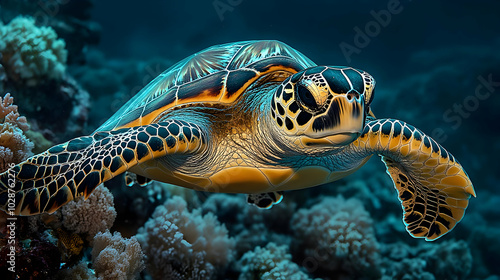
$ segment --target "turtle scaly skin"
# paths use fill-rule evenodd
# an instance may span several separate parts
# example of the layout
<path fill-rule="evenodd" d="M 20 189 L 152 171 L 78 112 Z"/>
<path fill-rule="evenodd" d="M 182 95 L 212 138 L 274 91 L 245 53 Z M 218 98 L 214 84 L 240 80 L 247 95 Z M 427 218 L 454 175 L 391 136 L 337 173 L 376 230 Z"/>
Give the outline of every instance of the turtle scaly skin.
<path fill-rule="evenodd" d="M 124 172 L 131 166 L 170 154 L 185 154 L 194 153 L 200 149 L 206 141 L 200 130 L 196 125 L 181 121 L 168 121 L 127 129 L 121 129 L 109 132 L 99 132 L 92 135 L 74 139 L 66 143 L 55 146 L 45 152 L 30 158 L 22 164 L 16 166 L 11 170 L 17 174 L 16 178 L 15 191 L 21 186 L 29 188 L 16 193 L 15 199 L 17 203 L 15 214 L 30 215 L 40 213 L 52 213 L 61 206 L 77 197 L 82 195 L 86 199 L 98 185 Z"/>
<path fill-rule="evenodd" d="M 19 215 L 31 215 L 53 211 L 79 196 L 87 197 L 99 184 L 125 172 L 132 172 L 141 184 L 146 184 L 150 179 L 162 181 L 197 190 L 247 194 L 249 203 L 262 208 L 269 208 L 283 199 L 283 191 L 310 187 L 338 180 L 356 171 L 373 155 L 380 155 L 386 165 L 402 204 L 406 229 L 414 237 L 435 240 L 451 230 L 462 219 L 470 197 L 475 195 L 471 181 L 457 160 L 435 141 L 416 128 L 400 120 L 375 118 L 369 106 L 374 96 L 375 80 L 367 72 L 349 67 L 319 66 L 297 51 L 279 41 L 248 41 L 211 47 L 189 57 L 174 65 L 151 82 L 90 136 L 84 136 L 56 146 L 19 164 L 0 175 L 0 209 Z M 127 184 L 133 184 L 132 177 L 127 177 Z"/>
<path fill-rule="evenodd" d="M 398 120 L 390 119 L 380 119 L 368 123 L 365 127 L 361 136 L 352 144 L 352 148 L 355 152 L 350 154 L 363 155 L 380 154 L 394 183 L 403 208 L 403 220 L 409 233 L 415 237 L 424 237 L 428 240 L 434 240 L 450 230 L 461 220 L 467 207 L 470 196 L 475 196 L 475 192 L 467 174 L 453 156 L 431 138 L 411 125 Z"/>

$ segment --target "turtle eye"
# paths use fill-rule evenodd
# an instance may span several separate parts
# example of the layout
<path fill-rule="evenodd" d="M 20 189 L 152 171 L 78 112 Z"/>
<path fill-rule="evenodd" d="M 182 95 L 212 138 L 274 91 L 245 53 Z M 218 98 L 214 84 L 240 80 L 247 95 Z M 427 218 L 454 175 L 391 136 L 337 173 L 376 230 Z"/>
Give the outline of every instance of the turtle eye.
<path fill-rule="evenodd" d="M 300 83 L 296 86 L 296 93 L 299 101 L 305 108 L 310 110 L 315 111 L 319 109 L 319 107 L 314 97 L 311 92 L 307 89 L 308 88 Z"/>

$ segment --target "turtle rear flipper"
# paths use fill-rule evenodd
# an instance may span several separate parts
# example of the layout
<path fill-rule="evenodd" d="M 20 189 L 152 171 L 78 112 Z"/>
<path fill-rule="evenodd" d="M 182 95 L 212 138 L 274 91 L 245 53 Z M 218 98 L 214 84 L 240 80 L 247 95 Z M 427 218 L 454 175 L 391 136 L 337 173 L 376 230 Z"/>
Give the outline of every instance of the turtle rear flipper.
<path fill-rule="evenodd" d="M 353 144 L 361 152 L 375 153 L 380 154 L 393 181 L 403 208 L 404 215 L 403 219 L 407 230 L 414 237 L 424 238 L 429 241 L 437 239 L 452 229 L 462 218 L 468 205 L 469 198 L 475 194 L 471 181 L 462 167 L 453 156 L 431 138 L 416 128 L 402 121 L 390 119 L 381 119 L 368 122 L 362 134 Z"/>
<path fill-rule="evenodd" d="M 126 172 L 125 173 L 125 183 L 128 187 L 132 187 L 134 184 L 138 184 L 139 186 L 144 187 L 148 185 L 152 180 L 152 179 L 145 177 L 128 171 Z"/>
<path fill-rule="evenodd" d="M 264 209 L 270 209 L 272 206 L 281 202 L 283 198 L 283 192 L 279 191 L 279 192 L 275 191 L 273 192 L 264 193 L 252 194 L 247 194 L 247 203 L 251 204 L 259 208 Z"/>
<path fill-rule="evenodd" d="M 41 154 L 32 157 L 8 170 L 0 175 L 0 209 L 14 215 L 32 215 L 46 212 L 51 213 L 63 205 L 77 197 L 82 196 L 86 199 L 98 185 L 124 172 L 130 168 L 140 163 L 169 154 L 182 153 L 192 153 L 198 151 L 205 142 L 198 126 L 194 124 L 175 120 L 155 124 L 121 129 L 113 131 L 100 131 L 90 136 L 76 138 L 65 143 L 53 147 Z"/>

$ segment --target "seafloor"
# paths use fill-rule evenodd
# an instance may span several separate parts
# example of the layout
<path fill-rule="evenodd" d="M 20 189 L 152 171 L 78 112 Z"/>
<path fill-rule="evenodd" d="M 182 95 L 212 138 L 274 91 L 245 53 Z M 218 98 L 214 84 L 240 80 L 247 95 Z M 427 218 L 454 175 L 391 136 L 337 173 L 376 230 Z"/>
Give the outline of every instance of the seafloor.
<path fill-rule="evenodd" d="M 145 187 L 125 185 L 123 177 L 118 177 L 98 187 L 86 201 L 77 198 L 52 214 L 16 218 L 14 226 L 6 213 L 0 213 L 0 275 L 17 279 L 364 279 L 500 279 L 500 213 L 499 176 L 500 40 L 498 13 L 500 6 L 498 1 L 332 1 L 328 2 L 243 0 L 171 1 L 15 0 L 0 0 L 0 170 L 74 137 L 90 134 L 141 88 L 175 62 L 211 45 L 243 40 L 274 39 L 282 41 L 297 49 L 320 65 L 347 65 L 366 70 L 378 81 L 372 108 L 377 117 L 401 119 L 416 126 L 452 152 L 464 167 L 474 184 L 478 198 L 471 198 L 465 217 L 452 232 L 433 242 L 413 238 L 405 231 L 400 203 L 391 181 L 379 159 L 374 157 L 358 172 L 337 182 L 309 189 L 286 192 L 281 203 L 268 210 L 261 210 L 247 204 L 244 195 L 197 192 L 156 181 Z"/>

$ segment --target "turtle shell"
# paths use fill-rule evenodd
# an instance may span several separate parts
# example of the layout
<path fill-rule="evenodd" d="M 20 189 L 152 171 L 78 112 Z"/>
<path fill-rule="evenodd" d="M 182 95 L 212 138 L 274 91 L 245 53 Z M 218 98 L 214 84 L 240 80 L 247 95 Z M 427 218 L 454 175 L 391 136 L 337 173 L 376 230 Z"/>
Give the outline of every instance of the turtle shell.
<path fill-rule="evenodd" d="M 266 41 L 249 41 L 219 45 L 208 48 L 188 57 L 172 66 L 157 77 L 141 90 L 96 131 L 115 130 L 121 128 L 138 126 L 156 122 L 163 112 L 182 105 L 200 103 L 220 103 L 230 105 L 238 99 L 252 83 L 260 77 L 275 71 L 286 71 L 292 74 L 316 64 L 302 54 L 285 44 L 278 41 L 270 40 Z"/>

